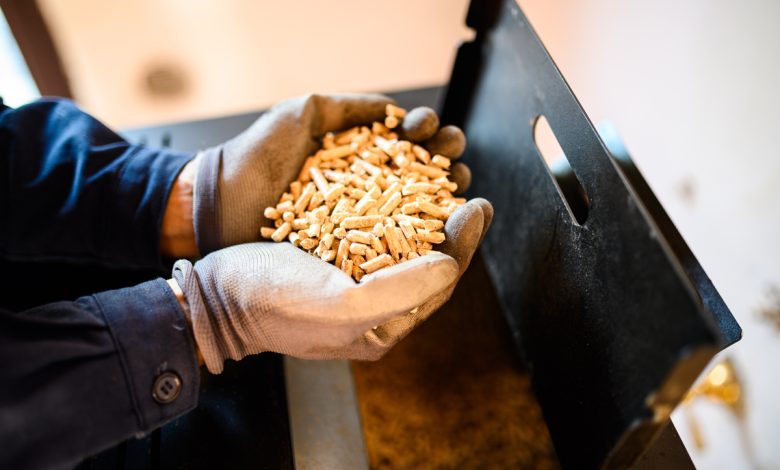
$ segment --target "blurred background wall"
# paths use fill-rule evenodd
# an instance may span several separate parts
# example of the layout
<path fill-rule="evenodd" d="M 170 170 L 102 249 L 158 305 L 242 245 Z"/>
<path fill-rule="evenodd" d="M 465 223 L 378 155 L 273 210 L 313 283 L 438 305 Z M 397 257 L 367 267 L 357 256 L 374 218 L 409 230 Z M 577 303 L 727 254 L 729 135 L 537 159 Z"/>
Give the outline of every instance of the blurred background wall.
<path fill-rule="evenodd" d="M 88 108 L 115 126 L 135 126 L 152 122 L 179 120 L 261 109 L 283 98 L 315 91 L 361 91 L 388 90 L 442 83 L 447 80 L 455 42 L 469 34 L 462 21 L 467 3 L 462 0 L 371 2 L 352 0 L 321 2 L 310 0 L 292 2 L 147 0 L 105 2 L 98 0 L 43 0 L 39 3 L 61 53 L 76 97 Z"/>
<path fill-rule="evenodd" d="M 780 132 L 780 32 L 780 3 L 775 0 L 705 0 L 637 2 L 614 0 L 519 0 L 521 5 L 593 121 L 613 122 L 642 171 L 744 329 L 744 339 L 720 357 L 731 360 L 739 376 L 744 410 L 702 396 L 681 407 L 673 417 L 698 468 L 780 468 L 780 374 L 775 363 L 780 357 L 780 169 L 776 135 Z M 38 0 L 38 5 L 48 26 L 75 99 L 89 111 L 115 127 L 137 126 L 256 110 L 284 98 L 312 91 L 367 91 L 400 89 L 446 83 L 457 42 L 471 35 L 463 25 L 467 0 L 368 2 L 350 0 L 281 2 L 152 0 Z M 9 103 L 29 99 L 33 90 L 5 40 L 0 91 Z"/>

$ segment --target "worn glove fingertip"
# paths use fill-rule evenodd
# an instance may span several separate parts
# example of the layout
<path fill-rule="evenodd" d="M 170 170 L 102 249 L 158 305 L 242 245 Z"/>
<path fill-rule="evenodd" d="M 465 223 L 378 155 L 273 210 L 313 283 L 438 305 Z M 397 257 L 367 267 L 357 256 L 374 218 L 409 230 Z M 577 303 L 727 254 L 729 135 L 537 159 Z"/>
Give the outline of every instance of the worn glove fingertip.
<path fill-rule="evenodd" d="M 470 186 L 472 181 L 472 174 L 470 168 L 466 165 L 462 163 L 455 163 L 450 170 L 450 177 L 449 179 L 457 184 L 457 188 L 454 193 L 456 195 L 460 195 L 466 192 Z"/>
<path fill-rule="evenodd" d="M 479 243 L 481 244 L 486 234 L 492 223 L 493 218 L 494 214 L 494 209 L 491 203 L 487 200 L 483 198 L 474 198 L 469 202 L 473 202 L 479 205 L 482 210 L 483 214 L 483 225 L 482 234 Z"/>
<path fill-rule="evenodd" d="M 441 251 L 450 255 L 456 260 L 459 266 L 461 275 L 468 266 L 475 251 L 481 239 L 484 225 L 484 215 L 481 207 L 478 202 L 470 201 L 459 207 L 449 218 L 444 228 L 447 239 L 440 247 Z"/>
<path fill-rule="evenodd" d="M 439 119 L 437 114 L 432 108 L 423 106 L 415 108 L 407 112 L 401 125 L 402 135 L 404 138 L 413 142 L 421 142 L 429 139 L 435 135 L 439 126 Z"/>
<path fill-rule="evenodd" d="M 452 125 L 447 125 L 438 130 L 439 131 L 423 144 L 428 151 L 433 155 L 442 155 L 451 159 L 456 159 L 461 157 L 465 150 L 466 144 L 466 139 L 465 135 L 461 129 Z"/>

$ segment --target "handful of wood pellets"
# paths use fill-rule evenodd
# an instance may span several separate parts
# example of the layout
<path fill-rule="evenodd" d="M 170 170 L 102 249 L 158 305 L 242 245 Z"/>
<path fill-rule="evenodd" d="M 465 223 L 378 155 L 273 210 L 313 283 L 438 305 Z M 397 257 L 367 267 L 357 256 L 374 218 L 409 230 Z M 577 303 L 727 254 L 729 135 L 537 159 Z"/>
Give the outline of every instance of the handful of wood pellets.
<path fill-rule="evenodd" d="M 276 242 L 288 241 L 311 254 L 335 265 L 359 282 L 365 274 L 434 252 L 433 247 L 445 241 L 444 222 L 466 199 L 452 196 L 458 185 L 448 179 L 450 160 L 442 155 L 431 156 L 426 149 L 407 140 L 400 140 L 396 130 L 406 114 L 404 109 L 388 104 L 384 123 L 375 122 L 370 126 L 357 126 L 337 134 L 329 133 L 324 136 L 321 149 L 307 158 L 297 180 L 292 182 L 275 207 L 267 207 L 264 212 L 265 217 L 274 220 L 274 227 L 261 227 L 261 235 Z"/>

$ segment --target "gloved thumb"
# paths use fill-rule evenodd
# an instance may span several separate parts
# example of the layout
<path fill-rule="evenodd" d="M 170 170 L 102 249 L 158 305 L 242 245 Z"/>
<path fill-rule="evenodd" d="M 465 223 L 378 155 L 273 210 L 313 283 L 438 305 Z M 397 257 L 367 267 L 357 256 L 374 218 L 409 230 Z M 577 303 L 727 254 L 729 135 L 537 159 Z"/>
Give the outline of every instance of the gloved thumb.
<path fill-rule="evenodd" d="M 468 266 L 472 257 L 478 246 L 492 219 L 492 206 L 484 199 L 476 198 L 459 207 L 448 219 L 444 229 L 447 240 L 438 248 L 443 252 L 453 257 L 459 265 L 459 277 Z"/>

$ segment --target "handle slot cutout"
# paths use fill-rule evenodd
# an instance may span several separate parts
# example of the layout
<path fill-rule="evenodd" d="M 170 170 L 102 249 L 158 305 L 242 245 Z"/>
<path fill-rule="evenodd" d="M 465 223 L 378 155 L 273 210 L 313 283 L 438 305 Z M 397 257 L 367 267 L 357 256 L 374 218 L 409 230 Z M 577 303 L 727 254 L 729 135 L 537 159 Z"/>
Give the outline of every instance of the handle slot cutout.
<path fill-rule="evenodd" d="M 574 172 L 552 129 L 544 115 L 539 115 L 535 120 L 533 126 L 533 136 L 537 149 L 543 160 L 563 202 L 566 207 L 573 222 L 580 226 L 584 225 L 588 217 L 590 203 L 587 193 Z"/>

